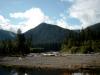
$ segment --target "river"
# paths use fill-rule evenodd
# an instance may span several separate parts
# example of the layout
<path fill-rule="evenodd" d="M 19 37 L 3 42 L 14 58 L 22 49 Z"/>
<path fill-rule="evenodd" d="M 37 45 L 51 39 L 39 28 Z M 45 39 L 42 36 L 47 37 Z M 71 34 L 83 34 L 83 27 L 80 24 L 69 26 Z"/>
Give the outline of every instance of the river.
<path fill-rule="evenodd" d="M 4 67 L 0 67 L 0 75 L 100 75 L 100 70 L 82 70 L 78 71 L 64 70 L 54 69 L 50 69 L 44 68 L 46 69 L 36 68 L 29 69 L 25 68 L 9 68 L 11 67 L 8 68 Z"/>

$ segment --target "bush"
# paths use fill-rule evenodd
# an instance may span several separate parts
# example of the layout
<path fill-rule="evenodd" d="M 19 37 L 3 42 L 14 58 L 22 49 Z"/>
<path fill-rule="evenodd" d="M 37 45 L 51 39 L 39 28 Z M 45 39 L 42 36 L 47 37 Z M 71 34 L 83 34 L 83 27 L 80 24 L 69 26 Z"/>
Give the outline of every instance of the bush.
<path fill-rule="evenodd" d="M 70 48 L 71 53 L 73 54 L 74 53 L 78 53 L 79 49 L 79 47 L 74 46 Z"/>
<path fill-rule="evenodd" d="M 81 46 L 80 48 L 80 52 L 83 53 L 90 53 L 94 52 L 94 51 L 91 46 Z"/>
<path fill-rule="evenodd" d="M 63 44 L 61 48 L 61 52 L 66 52 L 70 53 L 70 49 L 67 45 Z"/>

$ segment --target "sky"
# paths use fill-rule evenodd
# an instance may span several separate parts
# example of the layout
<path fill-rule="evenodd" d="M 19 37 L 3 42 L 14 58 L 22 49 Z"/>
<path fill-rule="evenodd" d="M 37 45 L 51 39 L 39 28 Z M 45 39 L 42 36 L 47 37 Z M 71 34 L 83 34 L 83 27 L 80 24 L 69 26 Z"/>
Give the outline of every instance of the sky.
<path fill-rule="evenodd" d="M 100 21 L 100 10 L 99 3 L 100 5 L 100 0 L 0 0 L 0 29 L 2 29 L 15 32 L 20 28 L 21 29 L 23 33 L 33 28 L 34 28 L 39 25 L 39 24 L 44 22 L 47 23 L 59 26 L 63 28 L 70 29 L 80 29 L 85 28 L 96 23 L 99 23 Z"/>

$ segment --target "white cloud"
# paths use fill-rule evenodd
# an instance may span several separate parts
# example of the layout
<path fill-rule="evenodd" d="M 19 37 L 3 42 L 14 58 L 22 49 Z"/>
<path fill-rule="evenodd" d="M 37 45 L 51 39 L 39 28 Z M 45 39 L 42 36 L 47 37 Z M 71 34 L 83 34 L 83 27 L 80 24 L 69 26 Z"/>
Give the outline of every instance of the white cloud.
<path fill-rule="evenodd" d="M 6 24 L 11 20 L 9 20 L 5 18 L 1 15 L 0 16 L 0 24 Z"/>
<path fill-rule="evenodd" d="M 30 29 L 35 27 L 39 24 L 45 21 L 46 21 L 46 20 L 48 16 L 46 16 L 40 8 L 32 8 L 24 12 L 22 12 L 10 13 L 10 17 L 17 19 L 26 19 L 18 24 L 21 24 L 20 27 L 23 33 L 24 32 L 25 32 Z"/>
<path fill-rule="evenodd" d="M 19 13 L 10 13 L 10 17 L 18 19 L 16 18 L 24 18 L 23 13 L 17 12 Z"/>
<path fill-rule="evenodd" d="M 78 25 L 73 25 L 73 26 L 69 24 L 63 19 L 60 19 L 56 21 L 56 24 L 61 27 L 63 28 L 72 29 L 70 30 L 76 29 L 80 29 L 80 26 Z"/>
<path fill-rule="evenodd" d="M 65 14 L 60 14 L 59 17 L 61 17 L 57 19 L 48 17 L 47 18 L 45 22 L 51 24 L 56 25 L 60 27 L 70 29 L 74 29 L 74 27 L 73 27 L 66 22 L 67 17 L 65 16 L 63 15 Z"/>
<path fill-rule="evenodd" d="M 63 15 L 65 14 L 60 14 L 60 17 L 65 20 L 67 19 L 67 16 Z"/>
<path fill-rule="evenodd" d="M 72 25 L 68 24 L 66 20 L 67 19 L 67 15 L 66 17 L 65 15 L 61 13 L 59 16 L 60 18 L 57 19 L 48 17 L 47 18 L 45 22 L 50 24 L 57 25 L 57 26 L 67 29 L 65 28 L 70 29 L 72 30 L 73 29 L 80 29 L 80 26 L 78 25 Z"/>
<path fill-rule="evenodd" d="M 49 18 L 51 17 L 47 16 L 45 22 L 49 24 L 55 24 L 55 22 L 54 18 Z"/>
<path fill-rule="evenodd" d="M 56 22 L 58 26 L 62 27 L 63 28 L 69 28 L 69 25 L 62 19 L 58 19 Z"/>
<path fill-rule="evenodd" d="M 0 15 L 0 29 L 6 30 L 10 30 L 11 26 L 10 23 L 9 25 L 10 20 L 5 18 L 4 16 Z"/>
<path fill-rule="evenodd" d="M 100 6 L 99 8 L 100 4 L 100 0 L 75 0 L 75 2 L 70 9 L 70 17 L 72 17 L 76 18 L 80 20 L 82 24 L 82 28 L 83 26 L 84 28 L 95 23 L 96 23 L 100 22 Z"/>
<path fill-rule="evenodd" d="M 23 31 L 21 32 L 25 32 L 30 29 L 34 28 L 40 24 L 40 23 L 45 22 L 51 24 L 57 25 L 64 28 L 72 28 L 72 27 L 68 25 L 65 21 L 66 17 L 62 14 L 58 15 L 62 18 L 61 19 L 57 19 L 51 18 L 50 17 L 45 15 L 43 11 L 39 8 L 31 8 L 31 9 L 24 11 L 26 12 L 20 12 L 12 13 L 8 14 L 10 15 L 10 17 L 17 19 L 15 20 L 20 19 L 21 19 L 25 20 L 20 22 L 16 25 L 11 24 L 9 20 L 3 17 L 4 16 L 0 17 L 1 21 L 2 19 L 3 24 L 2 27 L 1 25 L 2 29 L 10 31 L 17 32 L 17 31 L 19 28 Z"/>

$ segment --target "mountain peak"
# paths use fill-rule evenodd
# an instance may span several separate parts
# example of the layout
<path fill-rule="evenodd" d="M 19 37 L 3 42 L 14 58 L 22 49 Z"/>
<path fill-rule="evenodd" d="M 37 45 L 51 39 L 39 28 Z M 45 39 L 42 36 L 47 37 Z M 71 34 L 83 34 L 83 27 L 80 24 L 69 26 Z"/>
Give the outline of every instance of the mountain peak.
<path fill-rule="evenodd" d="M 48 24 L 44 22 L 39 25 L 46 25 Z"/>
<path fill-rule="evenodd" d="M 42 23 L 37 26 L 38 27 L 45 27 L 52 26 L 52 24 Z"/>

